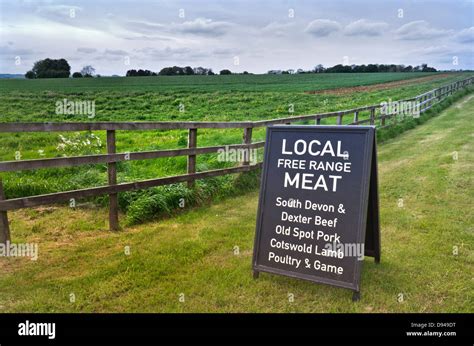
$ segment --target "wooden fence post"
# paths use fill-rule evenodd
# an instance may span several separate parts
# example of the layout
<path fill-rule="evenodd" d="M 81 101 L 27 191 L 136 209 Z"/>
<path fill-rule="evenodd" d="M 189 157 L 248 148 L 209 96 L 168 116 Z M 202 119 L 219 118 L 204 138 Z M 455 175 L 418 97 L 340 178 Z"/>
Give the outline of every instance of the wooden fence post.
<path fill-rule="evenodd" d="M 355 111 L 354 114 L 353 122 L 357 123 L 358 121 L 359 115 L 359 111 Z"/>
<path fill-rule="evenodd" d="M 197 144 L 197 128 L 190 128 L 188 134 L 188 148 L 196 148 Z M 187 173 L 190 174 L 196 173 L 196 155 L 188 155 L 187 168 Z M 188 181 L 188 184 L 187 182 L 189 188 L 193 188 L 195 186 L 195 182 L 193 181 Z"/>
<path fill-rule="evenodd" d="M 8 218 L 7 211 L 0 211 L 0 243 L 6 244 L 6 242 L 11 240 L 10 236 L 10 232 Z M 0 201 L 5 199 L 5 195 L 4 193 L 2 180 L 0 177 Z"/>
<path fill-rule="evenodd" d="M 370 108 L 370 125 L 374 125 L 375 121 L 375 108 Z"/>
<path fill-rule="evenodd" d="M 316 125 L 320 125 L 321 123 L 321 117 L 317 116 L 316 119 Z"/>
<path fill-rule="evenodd" d="M 243 139 L 243 144 L 250 145 L 252 142 L 252 128 L 250 127 L 246 128 L 244 128 Z M 251 156 L 250 153 L 251 148 L 246 148 L 245 151 L 245 158 L 243 162 L 242 161 L 242 165 L 249 165 L 249 160 Z"/>
<path fill-rule="evenodd" d="M 342 121 L 343 115 L 344 114 L 340 113 L 337 115 L 337 125 L 342 125 Z"/>
<path fill-rule="evenodd" d="M 109 195 L 109 227 L 110 231 L 115 231 L 119 230 L 118 209 L 118 193 L 113 193 Z M 107 153 L 112 154 L 116 153 L 116 145 L 115 130 L 107 130 Z M 108 185 L 117 185 L 117 177 L 116 162 L 111 162 L 107 164 L 108 176 Z"/>

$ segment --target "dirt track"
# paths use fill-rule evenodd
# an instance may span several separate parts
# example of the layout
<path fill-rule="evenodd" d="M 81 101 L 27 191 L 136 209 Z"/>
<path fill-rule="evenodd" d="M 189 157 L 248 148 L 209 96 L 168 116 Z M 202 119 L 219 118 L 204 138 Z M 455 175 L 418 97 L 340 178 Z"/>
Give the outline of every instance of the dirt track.
<path fill-rule="evenodd" d="M 305 93 L 312 94 L 320 94 L 343 95 L 350 94 L 356 92 L 363 92 L 377 90 L 382 90 L 396 87 L 401 86 L 408 85 L 425 82 L 438 79 L 446 78 L 451 75 L 447 73 L 440 74 L 424 77 L 408 79 L 390 82 L 384 83 L 361 86 L 349 87 L 330 89 L 312 91 L 308 91 Z"/>

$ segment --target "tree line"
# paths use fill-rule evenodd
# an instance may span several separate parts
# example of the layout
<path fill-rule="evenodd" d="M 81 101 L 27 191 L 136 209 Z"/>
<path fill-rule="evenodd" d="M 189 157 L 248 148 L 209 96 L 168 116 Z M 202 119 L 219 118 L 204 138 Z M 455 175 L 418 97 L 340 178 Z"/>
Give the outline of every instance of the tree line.
<path fill-rule="evenodd" d="M 312 70 L 297 69 L 296 71 L 292 69 L 288 70 L 271 70 L 266 73 L 271 74 L 286 74 L 319 73 L 349 73 L 382 72 L 437 72 L 436 69 L 425 64 L 417 66 L 408 65 L 382 64 L 354 65 L 344 65 L 340 64 L 327 68 L 320 64 L 315 66 Z M 64 59 L 50 59 L 48 58 L 34 63 L 33 68 L 24 75 L 27 79 L 41 78 L 68 78 L 71 76 L 71 68 L 68 62 Z M 184 66 L 186 67 L 173 66 L 163 68 L 158 72 L 140 69 L 131 69 L 126 72 L 126 77 L 141 76 L 172 76 L 195 75 L 216 75 L 211 68 Z M 90 65 L 86 65 L 78 72 L 74 72 L 71 77 L 75 78 L 101 77 L 95 74 L 95 69 Z M 228 69 L 224 69 L 219 72 L 220 75 L 227 75 L 236 74 Z M 246 70 L 241 74 L 249 74 Z"/>
<path fill-rule="evenodd" d="M 47 59 L 40 60 L 34 63 L 33 68 L 25 73 L 25 78 L 29 79 L 44 78 L 69 78 L 71 74 L 71 68 L 67 60 L 63 59 L 51 59 L 47 58 Z M 72 75 L 73 78 L 94 77 L 92 76 L 100 77 L 100 75 L 95 75 L 95 68 L 90 65 L 87 65 L 82 68 L 80 72 L 74 72 Z"/>
<path fill-rule="evenodd" d="M 287 74 L 320 73 L 365 73 L 388 72 L 437 72 L 437 68 L 430 67 L 426 64 L 422 64 L 414 67 L 412 65 L 404 66 L 406 65 L 386 64 L 348 65 L 338 64 L 334 66 L 326 68 L 320 64 L 315 66 L 312 70 L 297 69 L 296 71 L 292 69 L 286 70 L 271 70 L 266 73 L 269 74 Z"/>
<path fill-rule="evenodd" d="M 127 71 L 126 74 L 127 77 L 138 76 L 159 76 L 157 75 L 166 76 L 171 76 L 194 75 L 216 75 L 211 68 L 195 67 L 193 68 L 190 66 L 181 67 L 177 66 L 173 66 L 171 67 L 166 67 L 162 68 L 159 72 L 155 72 L 148 70 L 144 70 L 140 69 L 138 70 L 132 69 Z M 224 69 L 219 72 L 220 75 L 231 75 L 232 73 L 229 69 Z"/>

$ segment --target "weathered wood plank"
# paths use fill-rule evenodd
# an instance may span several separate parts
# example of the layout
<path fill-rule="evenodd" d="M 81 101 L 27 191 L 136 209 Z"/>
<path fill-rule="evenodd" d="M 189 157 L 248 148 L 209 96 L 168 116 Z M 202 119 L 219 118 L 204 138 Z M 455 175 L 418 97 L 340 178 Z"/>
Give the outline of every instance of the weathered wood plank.
<path fill-rule="evenodd" d="M 375 123 L 375 110 L 376 110 L 375 108 L 371 108 L 370 111 L 370 125 L 374 125 Z"/>
<path fill-rule="evenodd" d="M 243 144 L 247 145 L 247 146 L 251 144 L 252 140 L 252 128 L 246 128 L 244 129 L 243 138 Z M 247 149 L 246 159 L 248 159 L 242 162 L 243 165 L 249 165 L 250 152 L 251 148 Z"/>
<path fill-rule="evenodd" d="M 274 124 L 283 124 L 289 121 L 294 122 L 294 121 L 319 119 L 335 117 L 341 115 L 341 116 L 354 113 L 356 111 L 363 111 L 371 109 L 380 107 L 380 105 L 372 105 L 353 109 L 325 113 L 296 116 L 275 119 L 258 121 L 253 122 L 254 126 L 253 127 L 257 127 L 266 126 Z"/>
<path fill-rule="evenodd" d="M 52 204 L 64 201 L 68 201 L 72 198 L 77 199 L 97 196 L 114 193 L 118 193 L 128 191 L 146 189 L 152 187 L 173 184 L 223 175 L 249 171 L 256 169 L 261 168 L 261 162 L 254 165 L 241 166 L 183 175 L 161 178 L 128 183 L 121 183 L 116 185 L 91 188 L 56 193 L 34 196 L 5 200 L 0 202 L 0 211 L 5 211 L 31 207 L 48 204 Z"/>
<path fill-rule="evenodd" d="M 109 228 L 111 231 L 115 231 L 119 230 L 118 209 L 118 193 L 109 193 Z M 109 186 L 113 186 L 117 184 L 117 171 L 115 162 L 110 162 L 107 167 L 108 175 L 108 182 Z M 114 154 L 116 151 L 116 139 L 114 130 L 107 130 L 107 152 L 110 154 Z"/>
<path fill-rule="evenodd" d="M 195 155 L 211 153 L 216 152 L 221 149 L 226 149 L 224 144 L 219 146 L 177 149 L 153 151 L 125 153 L 90 155 L 68 157 L 54 158 L 27 160 L 0 162 L 0 172 L 40 169 L 42 168 L 65 167 L 92 164 L 100 164 L 114 162 L 118 162 L 130 160 L 141 160 L 180 156 Z M 259 148 L 264 146 L 264 140 L 250 145 L 249 149 Z M 243 144 L 227 145 L 228 148 L 237 149 L 242 149 L 247 147 Z"/>
<path fill-rule="evenodd" d="M 5 244 L 9 241 L 11 240 L 10 235 L 9 223 L 8 218 L 7 211 L 0 211 L 0 243 Z M 4 193 L 2 180 L 0 177 L 0 202 L 5 200 L 5 195 Z"/>
<path fill-rule="evenodd" d="M 188 136 L 188 149 L 192 149 L 196 148 L 197 144 L 197 129 L 193 128 L 195 129 L 189 129 Z M 187 164 L 187 172 L 188 174 L 192 174 L 196 172 L 196 155 L 188 155 Z M 188 187 L 190 188 L 194 187 L 194 181 L 188 181 Z"/>

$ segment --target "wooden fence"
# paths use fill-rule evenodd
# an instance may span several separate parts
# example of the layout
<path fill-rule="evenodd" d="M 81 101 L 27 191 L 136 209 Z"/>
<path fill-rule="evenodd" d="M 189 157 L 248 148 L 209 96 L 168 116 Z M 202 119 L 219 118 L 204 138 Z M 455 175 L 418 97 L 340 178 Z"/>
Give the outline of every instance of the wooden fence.
<path fill-rule="evenodd" d="M 336 118 L 336 123 L 340 125 L 347 122 L 343 122 L 344 117 L 351 116 L 350 125 L 368 124 L 377 126 L 381 128 L 393 125 L 397 122 L 397 113 L 381 114 L 382 105 L 372 105 L 353 109 L 319 114 L 302 115 L 261 121 L 231 122 L 101 122 L 27 123 L 0 123 L 0 132 L 56 132 L 79 131 L 106 131 L 107 139 L 107 154 L 0 162 L 0 172 L 31 170 L 43 168 L 67 167 L 90 164 L 107 164 L 108 178 L 108 185 L 104 186 L 33 196 L 10 199 L 6 199 L 0 178 L 0 244 L 10 240 L 10 232 L 7 211 L 101 195 L 109 194 L 109 226 L 112 231 L 119 230 L 118 211 L 118 193 L 177 183 L 186 182 L 192 187 L 195 180 L 229 174 L 249 171 L 260 168 L 262 163 L 251 164 L 247 161 L 242 162 L 239 166 L 196 173 L 196 156 L 202 154 L 215 153 L 223 149 L 255 149 L 264 147 L 264 141 L 252 143 L 252 129 L 277 124 L 289 124 L 300 121 L 314 121 L 318 126 L 325 118 Z M 162 130 L 174 130 L 178 129 L 188 129 L 188 148 L 178 149 L 124 153 L 116 153 L 115 131 Z M 187 156 L 187 174 L 126 183 L 117 184 L 117 162 L 132 160 L 143 160 L 177 156 Z M 205 147 L 197 147 L 198 129 L 243 129 L 243 140 L 240 144 Z M 474 76 L 432 90 L 412 98 L 398 101 L 414 101 L 421 113 L 455 92 L 472 84 Z"/>

